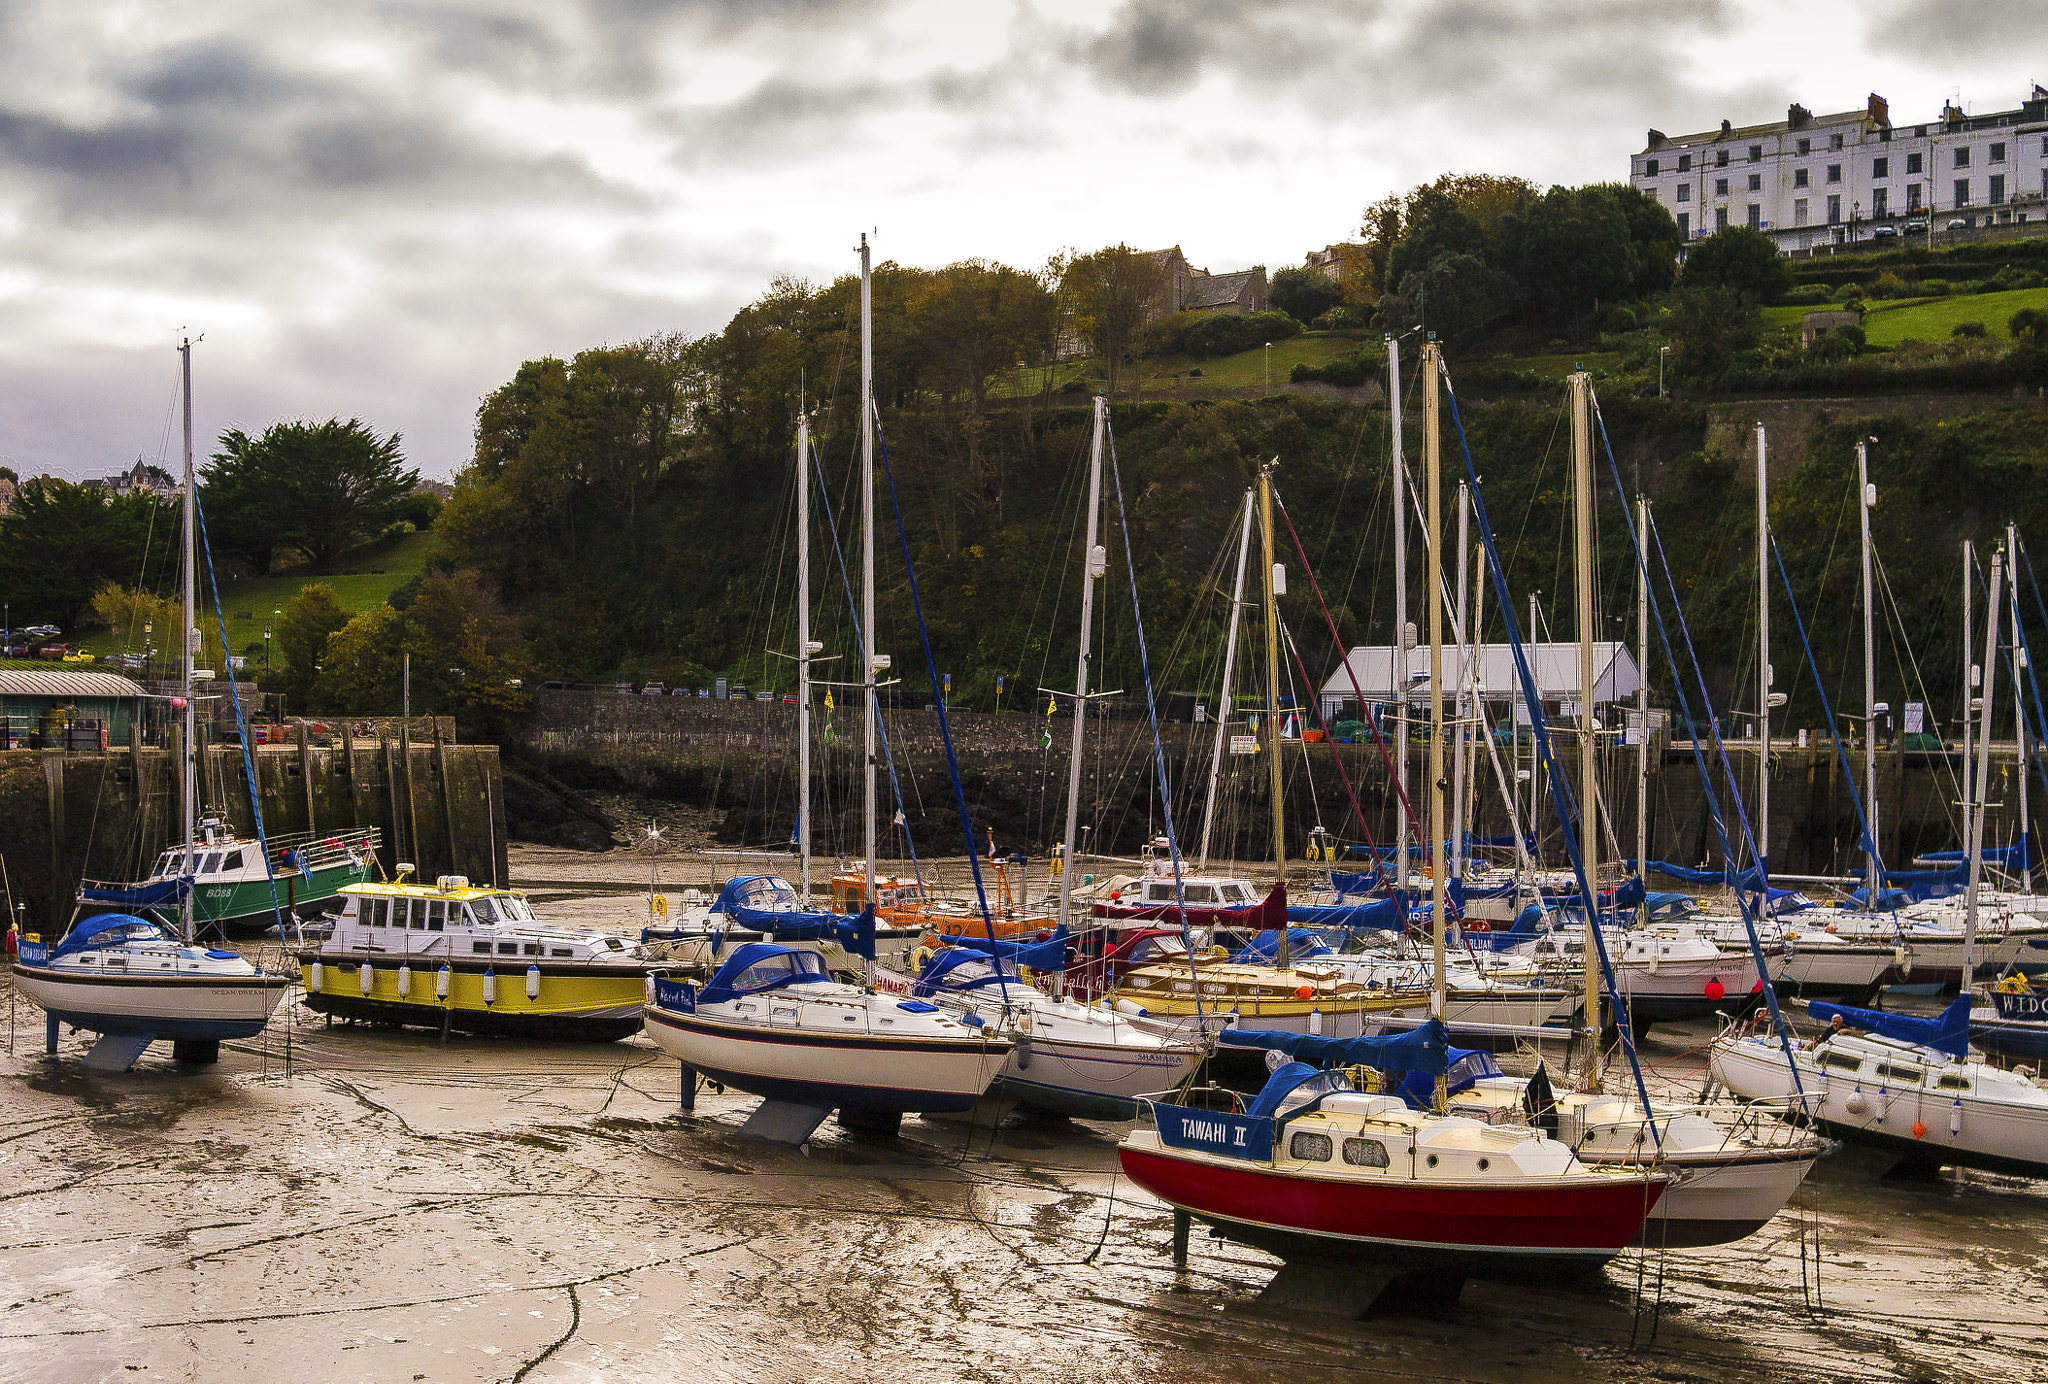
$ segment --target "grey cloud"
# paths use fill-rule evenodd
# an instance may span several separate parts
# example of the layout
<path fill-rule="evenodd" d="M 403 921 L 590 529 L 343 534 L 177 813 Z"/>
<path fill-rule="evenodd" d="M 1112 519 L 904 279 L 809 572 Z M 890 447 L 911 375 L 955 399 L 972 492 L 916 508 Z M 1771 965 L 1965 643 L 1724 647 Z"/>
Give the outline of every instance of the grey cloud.
<path fill-rule="evenodd" d="M 785 76 L 771 77 L 736 99 L 719 105 L 674 109 L 656 118 L 654 123 L 673 139 L 673 161 L 691 169 L 723 164 L 750 164 L 772 155 L 792 164 L 834 154 L 859 142 L 861 119 L 900 107 L 911 99 L 913 87 L 869 82 L 810 84 Z"/>
<path fill-rule="evenodd" d="M 1133 0 L 1116 10 L 1109 29 L 1084 46 L 1085 62 L 1105 85 L 1140 95 L 1158 95 L 1181 91 L 1198 80 L 1220 29 L 1228 27 L 1232 6 L 1217 3 L 1189 5 L 1169 0 Z"/>
<path fill-rule="evenodd" d="M 1881 54 L 1920 59 L 1930 55 L 1954 59 L 2009 53 L 2016 45 L 2031 45 L 2038 51 L 2045 16 L 2038 0 L 1971 0 L 1963 5 L 1950 0 L 1893 0 L 1880 6 L 1866 41 L 1869 48 Z M 2001 92 L 1999 100 L 2013 100 Z"/>

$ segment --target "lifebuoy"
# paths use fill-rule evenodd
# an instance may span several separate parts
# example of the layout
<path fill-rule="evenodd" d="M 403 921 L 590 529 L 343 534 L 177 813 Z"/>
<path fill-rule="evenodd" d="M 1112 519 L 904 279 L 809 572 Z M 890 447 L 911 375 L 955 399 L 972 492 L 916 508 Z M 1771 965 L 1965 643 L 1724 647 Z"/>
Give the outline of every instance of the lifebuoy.
<path fill-rule="evenodd" d="M 1493 929 L 1490 921 L 1474 919 L 1466 921 L 1462 925 L 1467 932 L 1476 933 L 1490 933 Z"/>
<path fill-rule="evenodd" d="M 935 953 L 932 947 L 921 945 L 912 954 L 912 968 L 915 973 L 921 973 L 925 966 Z"/>

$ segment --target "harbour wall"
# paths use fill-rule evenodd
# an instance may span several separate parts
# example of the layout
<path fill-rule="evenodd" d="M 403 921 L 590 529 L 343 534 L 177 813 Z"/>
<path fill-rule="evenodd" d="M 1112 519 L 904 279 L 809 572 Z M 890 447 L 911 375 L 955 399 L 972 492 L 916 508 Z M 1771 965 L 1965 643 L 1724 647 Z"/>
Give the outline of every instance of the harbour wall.
<path fill-rule="evenodd" d="M 797 710 L 794 704 L 550 691 L 539 693 L 519 747 L 573 786 L 628 791 L 712 811 L 719 838 L 726 845 L 778 848 L 790 841 L 797 803 Z M 1064 715 L 953 713 L 948 717 L 968 811 L 978 843 L 1042 854 L 1062 831 L 1072 721 Z M 1789 874 L 1847 875 L 1861 870 L 1857 805 L 1832 745 L 1776 743 L 1771 754 L 1769 849 L 1773 870 Z M 1121 712 L 1088 717 L 1080 803 L 1084 850 L 1132 856 L 1163 826 L 1149 721 Z M 1373 840 L 1392 841 L 1401 805 L 1378 746 L 1288 743 L 1286 755 L 1287 848 L 1298 859 L 1318 822 L 1346 841 L 1361 837 L 1343 780 L 1348 776 Z M 1901 869 L 1921 852 L 1957 848 L 1961 840 L 1960 754 L 1883 748 L 1877 753 L 1878 834 L 1885 861 Z M 890 754 L 880 773 L 882 811 L 899 795 L 912 840 L 923 854 L 957 855 L 963 839 L 936 713 L 927 709 L 884 712 Z M 1652 739 L 1647 778 L 1650 858 L 1696 866 L 1720 856 L 1692 746 L 1658 733 Z M 813 835 L 819 854 L 858 853 L 861 714 L 842 705 L 829 717 L 814 708 Z M 1224 754 L 1212 851 L 1221 857 L 1271 859 L 1267 760 Z M 1214 725 L 1179 722 L 1160 726 L 1178 834 L 1185 851 L 1197 848 L 1213 747 Z M 1636 751 L 1603 754 L 1601 783 L 1612 834 L 1603 856 L 1636 853 Z M 1511 829 L 1500 782 L 1516 783 L 1531 754 L 1501 744 L 1497 763 L 1475 744 L 1478 811 L 1471 831 L 1504 836 Z M 1995 746 L 1987 839 L 1996 845 L 2014 839 L 2019 814 L 2014 750 Z M 1758 746 L 1752 741 L 1728 744 L 1730 766 L 1754 815 Z M 1411 746 L 1410 782 L 1415 812 L 1427 821 L 1428 747 Z M 1713 776 L 1731 836 L 1741 838 L 1735 804 L 1718 769 Z M 1532 819 L 1554 839 L 1555 814 L 1545 801 Z M 1862 752 L 1851 749 L 1850 760 L 1860 778 Z M 901 793 L 889 790 L 891 761 Z"/>
<path fill-rule="evenodd" d="M 345 727 L 323 738 L 300 727 L 292 743 L 252 746 L 264 830 L 273 836 L 367 826 L 380 830 L 379 860 L 387 874 L 401 861 L 414 863 L 424 878 L 451 872 L 490 882 L 507 879 L 505 798 L 498 746 L 453 744 L 443 735 L 417 742 L 408 734 L 358 737 Z M 137 745 L 101 753 L 0 751 L 0 859 L 11 904 L 26 905 L 25 919 L 51 928 L 67 922 L 80 878 L 133 879 L 179 834 L 174 751 Z M 204 743 L 196 759 L 199 803 L 242 834 L 253 834 L 255 825 L 240 746 Z"/>

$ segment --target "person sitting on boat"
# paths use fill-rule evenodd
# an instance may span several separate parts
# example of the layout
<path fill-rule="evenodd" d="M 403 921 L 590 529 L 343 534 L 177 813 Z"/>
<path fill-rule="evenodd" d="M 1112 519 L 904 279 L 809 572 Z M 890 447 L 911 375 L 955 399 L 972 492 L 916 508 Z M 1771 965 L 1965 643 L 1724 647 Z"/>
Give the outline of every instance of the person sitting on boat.
<path fill-rule="evenodd" d="M 1818 1048 L 1823 1042 L 1847 1032 L 1859 1033 L 1864 1030 L 1846 1024 L 1841 1014 L 1837 1013 L 1831 1016 L 1828 1027 L 1822 1034 L 1811 1040 L 1804 1046 L 1808 1049 Z"/>

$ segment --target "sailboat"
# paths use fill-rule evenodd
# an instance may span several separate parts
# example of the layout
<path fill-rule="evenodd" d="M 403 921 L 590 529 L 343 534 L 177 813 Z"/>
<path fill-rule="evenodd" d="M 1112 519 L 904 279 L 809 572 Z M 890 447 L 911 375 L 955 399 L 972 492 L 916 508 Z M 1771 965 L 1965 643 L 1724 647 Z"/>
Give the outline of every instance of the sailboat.
<path fill-rule="evenodd" d="M 177 1060 L 198 1065 L 217 1061 L 220 1041 L 251 1037 L 262 1031 L 292 983 L 290 977 L 261 970 L 234 951 L 196 945 L 193 864 L 201 853 L 196 843 L 194 664 L 200 645 L 196 606 L 196 484 L 192 453 L 191 342 L 180 342 L 184 441 L 183 587 L 182 734 L 177 750 L 183 868 L 177 877 L 163 880 L 158 907 L 175 900 L 177 927 L 134 913 L 78 910 L 70 927 L 52 943 L 35 933 L 22 938 L 13 982 L 23 995 L 46 1012 L 46 1051 L 56 1054 L 60 1023 L 101 1035 L 85 1061 L 94 1070 L 128 1070 L 157 1040 L 170 1040 Z"/>
<path fill-rule="evenodd" d="M 1588 1168 L 1565 1145 L 1534 1128 L 1500 1128 L 1446 1111 L 1447 1035 L 1441 1017 L 1445 1001 L 1446 917 L 1443 629 L 1441 602 L 1432 601 L 1430 622 L 1430 825 L 1434 1014 L 1421 1028 L 1396 1038 L 1331 1039 L 1304 1034 L 1233 1030 L 1220 1035 L 1224 1044 L 1280 1052 L 1297 1059 L 1278 1068 L 1249 1106 L 1225 1111 L 1161 1101 L 1152 1104 L 1153 1128 L 1134 1130 L 1118 1147 L 1123 1171 L 1176 1211 L 1176 1254 L 1184 1259 L 1187 1222 L 1201 1219 L 1219 1236 L 1264 1248 L 1288 1262 L 1275 1287 L 1290 1276 L 1325 1298 L 1347 1289 L 1361 1310 L 1402 1278 L 1427 1277 L 1439 1291 L 1468 1277 L 1512 1277 L 1605 1263 L 1632 1241 L 1669 1183 L 1661 1171 Z M 1432 535 L 1439 530 L 1438 423 L 1441 362 L 1433 340 L 1423 350 L 1428 506 Z M 1356 1088 L 1336 1068 L 1359 1066 L 1435 1080 L 1431 1107 L 1419 1111 L 1400 1095 Z M 1433 591 L 1440 586 L 1440 545 L 1429 552 Z"/>
<path fill-rule="evenodd" d="M 1732 1028 L 1715 1041 L 1710 1061 L 1713 1077 L 1746 1099 L 1786 1102 L 1789 1116 L 1837 1137 L 1896 1153 L 1901 1169 L 1926 1173 L 1948 1164 L 2048 1178 L 2048 1092 L 2026 1074 L 1970 1059 L 1972 993 L 1968 985 L 1940 1017 L 1932 1019 L 1809 1001 L 1808 1013 L 1832 1025 L 1813 1045 L 1786 1055 L 1780 1042 Z M 1981 732 L 1966 812 L 1967 881 L 1961 974 L 1973 973 L 1976 929 L 1995 684 L 1987 682 L 1981 704 Z M 2004 554 L 1993 558 L 1991 586 L 1994 611 L 2004 578 Z M 1995 618 L 1986 628 L 1986 666 L 1994 664 L 1998 629 Z"/>
<path fill-rule="evenodd" d="M 930 1002 L 875 988 L 875 915 L 871 904 L 841 935 L 847 950 L 865 962 L 866 975 L 858 986 L 834 981 L 817 951 L 776 942 L 747 943 L 733 950 L 707 984 L 650 975 L 643 1015 L 647 1035 L 683 1067 L 683 1102 L 693 1108 L 698 1075 L 764 1098 L 741 1132 L 801 1145 L 836 1108 L 843 1124 L 893 1132 L 902 1114 L 970 1111 L 985 1094 L 1011 1052 L 1012 1040 L 974 1014 L 956 1014 Z M 860 242 L 861 300 L 860 413 L 863 507 L 861 616 L 864 702 L 864 880 L 867 899 L 876 898 L 878 677 L 889 661 L 875 652 L 874 443 L 871 266 L 866 236 Z M 799 415 L 799 467 L 807 465 L 808 420 Z M 798 834 L 808 844 L 808 804 Z"/>

